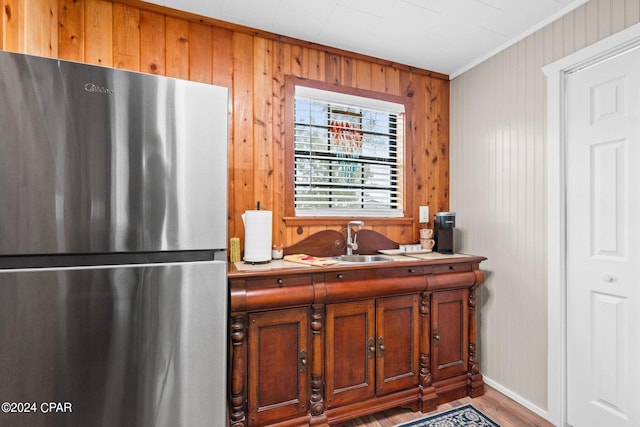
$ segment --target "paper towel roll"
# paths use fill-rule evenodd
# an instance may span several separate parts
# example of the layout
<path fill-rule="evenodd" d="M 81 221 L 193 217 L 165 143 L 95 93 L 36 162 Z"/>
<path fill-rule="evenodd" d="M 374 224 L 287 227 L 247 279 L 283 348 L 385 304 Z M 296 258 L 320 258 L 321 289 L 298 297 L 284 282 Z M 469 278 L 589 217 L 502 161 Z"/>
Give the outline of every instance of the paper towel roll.
<path fill-rule="evenodd" d="M 245 238 L 244 261 L 249 262 L 265 262 L 271 260 L 272 228 L 272 212 L 264 210 L 250 210 L 245 212 L 242 216 L 245 228 Z"/>

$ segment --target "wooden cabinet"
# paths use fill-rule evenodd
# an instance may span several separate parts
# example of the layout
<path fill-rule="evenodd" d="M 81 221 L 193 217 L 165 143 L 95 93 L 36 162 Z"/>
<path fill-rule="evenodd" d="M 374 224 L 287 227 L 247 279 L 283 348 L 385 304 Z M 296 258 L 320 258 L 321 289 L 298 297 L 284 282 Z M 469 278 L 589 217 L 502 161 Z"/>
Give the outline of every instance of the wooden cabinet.
<path fill-rule="evenodd" d="M 325 349 L 326 359 L 326 386 L 327 408 L 332 408 L 386 394 L 418 385 L 418 360 L 419 330 L 418 295 L 402 296 L 326 305 L 326 344 Z"/>
<path fill-rule="evenodd" d="M 431 317 L 432 331 L 431 337 L 432 345 L 431 353 L 432 357 L 432 373 L 434 382 L 460 375 L 466 374 L 468 366 L 468 289 L 457 290 L 433 292 L 431 305 L 432 309 Z"/>
<path fill-rule="evenodd" d="M 468 289 L 458 289 L 454 290 L 433 292 L 431 299 L 431 354 L 432 358 L 431 371 L 434 384 L 441 385 L 437 398 L 438 404 L 461 398 L 469 394 L 469 379 L 468 375 L 469 365 L 469 324 Z"/>
<path fill-rule="evenodd" d="M 475 291 L 484 279 L 479 269 L 480 257 L 468 257 L 454 262 L 399 262 L 379 267 L 338 267 L 257 273 L 232 272 L 229 276 L 231 305 L 230 330 L 229 418 L 231 427 L 265 426 L 340 425 L 353 418 L 399 406 L 429 412 L 440 403 L 468 395 L 474 397 L 483 394 L 483 382 L 475 356 Z"/>
<path fill-rule="evenodd" d="M 304 307 L 265 312 L 253 313 L 248 316 L 248 364 L 251 368 L 248 372 L 248 406 L 249 424 L 254 425 L 262 425 L 279 420 L 305 415 L 308 409 L 309 397 L 308 363 L 309 355 L 309 311 Z"/>
<path fill-rule="evenodd" d="M 375 334 L 375 300 L 366 300 L 354 302 L 327 305 L 326 310 L 325 380 L 327 385 L 325 389 L 327 408 L 331 408 L 350 403 L 372 398 L 375 394 L 375 357 L 376 353 Z"/>
<path fill-rule="evenodd" d="M 412 387 L 417 387 L 419 370 L 419 336 L 420 330 L 419 319 L 419 296 L 414 294 L 405 296 L 383 298 L 376 301 L 376 313 L 377 337 L 375 342 L 376 346 L 376 394 L 380 396 Z"/>

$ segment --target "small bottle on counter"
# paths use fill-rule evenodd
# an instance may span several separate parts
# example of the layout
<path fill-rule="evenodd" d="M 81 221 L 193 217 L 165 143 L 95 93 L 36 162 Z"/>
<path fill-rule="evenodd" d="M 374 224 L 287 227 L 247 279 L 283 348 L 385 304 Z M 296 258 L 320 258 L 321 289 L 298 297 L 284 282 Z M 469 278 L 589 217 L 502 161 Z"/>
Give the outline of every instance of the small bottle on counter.
<path fill-rule="evenodd" d="M 241 258 L 240 257 L 240 241 L 238 237 L 232 237 L 230 240 L 230 252 L 229 256 L 230 258 L 230 262 L 234 263 L 236 262 L 240 262 Z"/>

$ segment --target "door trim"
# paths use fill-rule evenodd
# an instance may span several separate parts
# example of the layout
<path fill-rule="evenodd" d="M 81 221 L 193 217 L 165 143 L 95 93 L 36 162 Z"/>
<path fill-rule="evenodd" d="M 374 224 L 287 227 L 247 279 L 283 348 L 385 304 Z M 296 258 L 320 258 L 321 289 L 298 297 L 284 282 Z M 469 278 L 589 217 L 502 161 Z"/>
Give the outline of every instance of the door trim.
<path fill-rule="evenodd" d="M 549 421 L 558 426 L 567 426 L 567 349 L 566 330 L 567 326 L 566 239 L 566 149 L 566 79 L 568 75 L 586 68 L 640 46 L 640 24 L 636 24 L 544 67 L 543 71 L 547 77 L 547 139 L 546 144 L 547 178 L 547 245 L 548 327 L 547 408 Z"/>

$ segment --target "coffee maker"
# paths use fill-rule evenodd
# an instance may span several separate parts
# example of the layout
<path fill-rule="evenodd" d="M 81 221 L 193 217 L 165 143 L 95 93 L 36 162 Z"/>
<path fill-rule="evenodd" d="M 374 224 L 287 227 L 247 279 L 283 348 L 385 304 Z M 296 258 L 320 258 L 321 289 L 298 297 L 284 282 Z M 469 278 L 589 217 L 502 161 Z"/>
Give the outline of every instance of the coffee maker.
<path fill-rule="evenodd" d="M 455 217 L 455 212 L 439 212 L 435 214 L 434 223 L 434 237 L 435 241 L 434 250 L 439 253 L 446 254 L 454 254 L 454 239 Z"/>

